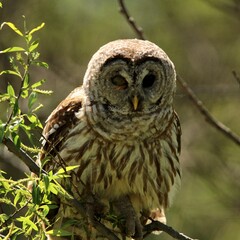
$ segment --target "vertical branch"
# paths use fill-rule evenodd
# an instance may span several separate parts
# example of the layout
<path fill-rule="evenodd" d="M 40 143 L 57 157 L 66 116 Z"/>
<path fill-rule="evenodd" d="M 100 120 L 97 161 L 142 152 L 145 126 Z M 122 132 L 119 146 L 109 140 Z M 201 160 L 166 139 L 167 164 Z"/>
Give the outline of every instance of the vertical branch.
<path fill-rule="evenodd" d="M 137 25 L 133 17 L 131 16 L 130 15 L 125 5 L 124 0 L 118 0 L 120 8 L 120 11 L 126 19 L 129 24 L 133 29 L 136 33 L 139 39 L 140 39 L 144 40 L 145 38 L 143 33 L 143 29 L 141 27 L 137 26 Z"/>

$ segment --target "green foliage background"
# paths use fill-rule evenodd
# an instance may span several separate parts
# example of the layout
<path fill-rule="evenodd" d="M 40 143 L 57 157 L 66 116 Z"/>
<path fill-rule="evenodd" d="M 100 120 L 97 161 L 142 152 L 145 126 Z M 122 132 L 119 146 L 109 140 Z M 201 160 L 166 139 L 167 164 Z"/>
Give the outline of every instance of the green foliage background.
<path fill-rule="evenodd" d="M 208 0 L 126 0 L 128 7 L 138 24 L 143 27 L 146 37 L 164 49 L 175 64 L 177 71 L 189 84 L 215 117 L 230 127 L 233 131 L 240 133 L 239 115 L 240 88 L 232 73 L 234 69 L 240 76 L 240 12 L 234 4 L 240 5 L 239 1 L 229 0 L 212 1 Z M 190 236 L 200 239 L 223 240 L 240 238 L 240 148 L 206 123 L 203 117 L 193 106 L 186 95 L 179 87 L 176 95 L 175 106 L 182 123 L 182 154 L 181 158 L 183 171 L 182 189 L 177 195 L 172 208 L 167 212 L 168 224 Z M 31 77 L 37 81 L 43 78 L 47 78 L 46 88 L 54 91 L 52 96 L 44 96 L 40 99 L 44 106 L 39 112 L 39 117 L 43 123 L 48 115 L 58 103 L 62 99 L 75 87 L 80 85 L 90 57 L 100 46 L 112 40 L 120 38 L 135 38 L 135 35 L 118 11 L 117 1 L 109 0 L 50 0 L 33 1 L 27 0 L 5 0 L 0 11 L 0 22 L 7 21 L 13 22 L 20 28 L 23 22 L 22 15 L 25 15 L 30 28 L 37 26 L 45 21 L 45 27 L 38 35 L 40 42 L 39 50 L 41 54 L 41 59 L 49 63 L 49 70 L 35 67 L 31 71 Z M 0 168 L 6 171 L 10 177 L 17 178 L 24 176 L 23 172 L 27 170 L 22 163 L 7 152 L 5 148 L 0 147 Z M 21 45 L 20 39 L 7 29 L 0 32 L 0 50 L 13 45 Z M 5 92 L 9 81 L 13 86 L 19 84 L 12 78 L 5 75 L 0 77 L 0 92 Z M 8 60 L 5 55 L 0 55 L 0 70 L 9 68 Z M 163 233 L 159 238 L 165 240 L 172 238 Z M 4 109 L 0 109 L 1 120 L 4 116 Z"/>

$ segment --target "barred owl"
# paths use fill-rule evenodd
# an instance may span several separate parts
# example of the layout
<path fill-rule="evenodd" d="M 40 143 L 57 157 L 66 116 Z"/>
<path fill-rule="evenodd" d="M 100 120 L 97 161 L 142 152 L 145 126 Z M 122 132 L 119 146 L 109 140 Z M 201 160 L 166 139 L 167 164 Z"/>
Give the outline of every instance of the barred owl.
<path fill-rule="evenodd" d="M 43 132 L 44 137 L 43 148 L 40 159 L 45 170 L 55 172 L 59 169 L 68 166 L 78 166 L 69 173 L 71 177 L 61 180 L 61 185 L 86 207 L 86 215 L 97 219 L 117 234 L 136 239 L 142 239 L 142 230 L 147 221 L 146 215 L 165 223 L 164 210 L 169 206 L 174 195 L 180 184 L 181 173 L 179 160 L 181 131 L 178 117 L 173 108 L 173 99 L 176 87 L 176 75 L 174 65 L 162 49 L 148 41 L 133 39 L 113 41 L 100 48 L 93 56 L 89 63 L 84 78 L 82 86 L 73 90 L 67 98 L 62 101 L 49 117 Z M 106 239 L 91 226 L 91 221 L 85 221 L 83 216 L 62 196 L 58 196 L 58 207 L 52 218 L 53 230 L 63 229 L 71 233 L 74 239 Z M 48 239 L 73 239 L 70 237 L 58 237 L 51 235 Z M 116 215 L 116 227 L 112 227 L 113 223 L 108 218 Z M 92 202 L 92 198 L 96 200 L 97 204 Z"/>

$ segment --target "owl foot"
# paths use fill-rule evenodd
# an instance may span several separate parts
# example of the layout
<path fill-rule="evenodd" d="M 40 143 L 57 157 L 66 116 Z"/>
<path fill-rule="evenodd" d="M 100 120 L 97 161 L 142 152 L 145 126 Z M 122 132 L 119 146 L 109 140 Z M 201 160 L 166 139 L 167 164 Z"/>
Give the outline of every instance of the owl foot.
<path fill-rule="evenodd" d="M 132 205 L 131 201 L 128 196 L 123 196 L 113 202 L 113 204 L 116 209 L 116 210 L 124 219 L 125 224 L 123 228 L 125 228 L 123 230 L 128 237 L 132 237 L 134 239 L 139 240 L 143 239 L 143 231 L 142 233 L 143 228 L 139 218 L 136 213 Z"/>

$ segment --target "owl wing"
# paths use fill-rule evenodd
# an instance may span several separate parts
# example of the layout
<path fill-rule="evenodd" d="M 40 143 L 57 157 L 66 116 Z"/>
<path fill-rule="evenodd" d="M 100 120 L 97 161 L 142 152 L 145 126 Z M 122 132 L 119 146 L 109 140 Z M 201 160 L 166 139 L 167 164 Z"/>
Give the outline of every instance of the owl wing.
<path fill-rule="evenodd" d="M 42 161 L 48 156 L 52 159 L 57 155 L 63 143 L 66 136 L 70 130 L 76 123 L 76 122 L 80 120 L 76 117 L 75 113 L 79 111 L 82 107 L 82 100 L 83 96 L 82 91 L 83 91 L 81 87 L 78 87 L 71 92 L 57 107 L 50 115 L 46 121 L 46 124 L 43 131 L 42 144 L 42 151 L 39 160 Z M 48 163 L 44 168 L 48 171 Z M 51 165 L 53 164 L 51 161 Z"/>

